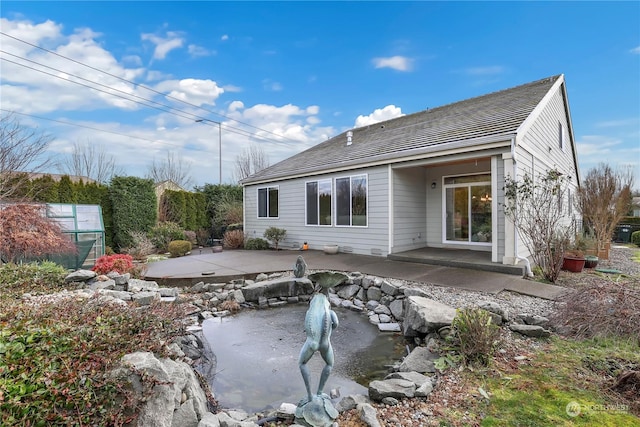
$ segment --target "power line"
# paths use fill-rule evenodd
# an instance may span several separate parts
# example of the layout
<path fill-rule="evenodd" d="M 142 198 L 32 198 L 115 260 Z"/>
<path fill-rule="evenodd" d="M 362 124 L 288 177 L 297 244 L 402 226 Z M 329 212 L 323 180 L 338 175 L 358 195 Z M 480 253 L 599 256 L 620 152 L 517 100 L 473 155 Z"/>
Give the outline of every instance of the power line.
<path fill-rule="evenodd" d="M 121 90 L 78 76 L 74 74 L 27 59 L 7 52 L 1 49 L 1 52 L 38 65 L 73 77 L 82 80 L 110 89 L 108 91 L 79 82 L 64 78 L 58 75 L 42 70 L 2 57 L 0 59 L 7 62 L 68 82 L 132 102 L 141 105 L 194 121 L 200 120 L 205 122 L 210 120 L 188 112 L 136 95 L 130 94 Z M 237 128 L 226 125 L 224 127 L 226 132 L 237 134 L 242 136 L 258 138 L 265 141 L 285 145 L 289 144 L 269 138 Z M 163 108 L 132 99 L 130 97 L 138 98 L 150 103 L 162 106 Z M 121 92 L 126 95 L 125 97 L 111 91 Z M 189 114 L 191 117 L 184 115 Z"/>
<path fill-rule="evenodd" d="M 0 108 L 0 111 L 34 118 L 53 122 L 65 125 L 78 127 L 125 137 L 135 139 L 172 146 L 179 148 L 185 148 L 179 145 L 157 140 L 154 140 L 137 136 L 134 136 L 117 132 L 71 122 L 43 117 L 11 110 Z M 215 152 L 211 150 L 198 148 L 191 148 L 191 150 L 196 151 L 210 152 L 215 154 Z"/>
<path fill-rule="evenodd" d="M 0 31 L 0 34 L 51 54 L 70 61 L 88 68 L 110 76 L 133 85 L 144 89 L 176 101 L 207 112 L 223 118 L 263 132 L 265 132 L 294 143 L 298 142 L 282 136 L 268 130 L 261 128 L 252 125 L 207 109 L 197 105 L 161 92 L 149 87 L 129 80 L 97 68 L 50 50 Z M 267 138 L 262 137 L 263 139 L 268 140 Z"/>

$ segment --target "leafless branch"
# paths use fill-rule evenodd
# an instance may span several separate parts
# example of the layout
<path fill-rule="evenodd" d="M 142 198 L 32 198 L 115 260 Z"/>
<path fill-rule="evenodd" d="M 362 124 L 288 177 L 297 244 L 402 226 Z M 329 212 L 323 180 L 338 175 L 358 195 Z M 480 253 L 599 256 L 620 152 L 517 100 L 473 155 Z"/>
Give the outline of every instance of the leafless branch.
<path fill-rule="evenodd" d="M 167 152 L 167 158 L 163 161 L 159 161 L 153 160 L 147 171 L 147 178 L 153 179 L 156 183 L 164 181 L 172 181 L 181 187 L 187 189 L 191 186 L 193 181 L 189 171 L 191 165 L 189 162 L 185 162 L 182 158 L 175 156 L 173 152 Z"/>
<path fill-rule="evenodd" d="M 124 175 L 124 168 L 118 167 L 114 156 L 110 155 L 103 147 L 92 144 L 89 140 L 83 143 L 75 142 L 73 146 L 73 150 L 69 157 L 61 163 L 60 172 L 71 175 L 87 177 L 101 183 L 107 183 L 113 176 L 120 175 Z"/>
<path fill-rule="evenodd" d="M 20 172 L 42 172 L 54 164 L 53 158 L 45 156 L 46 149 L 53 139 L 51 136 L 23 125 L 12 114 L 1 114 L 0 119 L 0 200 L 9 200 L 19 198 L 24 198 L 24 190 L 30 178 L 29 174 Z"/>

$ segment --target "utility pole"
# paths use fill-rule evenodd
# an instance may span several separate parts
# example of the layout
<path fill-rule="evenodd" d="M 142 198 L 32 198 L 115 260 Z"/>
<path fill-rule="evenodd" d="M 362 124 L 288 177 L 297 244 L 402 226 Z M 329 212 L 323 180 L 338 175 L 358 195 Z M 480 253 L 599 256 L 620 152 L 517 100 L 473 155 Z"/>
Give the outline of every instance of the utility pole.
<path fill-rule="evenodd" d="M 194 121 L 200 123 L 212 123 L 217 124 L 219 132 L 218 131 L 219 159 L 219 184 L 222 184 L 222 139 L 221 126 L 221 122 L 214 121 L 209 119 L 198 119 Z"/>

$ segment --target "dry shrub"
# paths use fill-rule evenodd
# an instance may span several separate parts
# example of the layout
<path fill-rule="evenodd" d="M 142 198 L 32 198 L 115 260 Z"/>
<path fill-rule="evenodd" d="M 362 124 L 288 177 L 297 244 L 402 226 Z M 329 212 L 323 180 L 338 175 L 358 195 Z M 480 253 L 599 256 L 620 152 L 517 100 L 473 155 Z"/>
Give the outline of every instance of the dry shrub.
<path fill-rule="evenodd" d="M 233 231 L 228 231 L 224 234 L 223 243 L 224 247 L 232 249 L 238 249 L 244 247 L 244 232 L 241 230 L 231 230 Z"/>
<path fill-rule="evenodd" d="M 467 365 L 477 364 L 483 366 L 489 365 L 498 343 L 500 332 L 500 328 L 492 322 L 492 318 L 488 311 L 478 308 L 464 308 L 458 310 L 451 326 L 454 333 L 454 344 Z"/>
<path fill-rule="evenodd" d="M 561 298 L 555 312 L 551 315 L 551 320 L 562 333 L 579 338 L 618 336 L 624 338 L 638 339 L 640 335 L 640 287 L 635 286 L 631 283 L 610 282 L 603 284 L 598 284 L 586 286 Z"/>
<path fill-rule="evenodd" d="M 122 250 L 122 252 L 130 255 L 136 260 L 146 260 L 146 257 L 155 253 L 156 249 L 155 245 L 145 232 L 137 231 L 133 231 L 129 233 L 133 242 L 133 246 L 129 248 Z"/>
<path fill-rule="evenodd" d="M 240 310 L 240 306 L 238 302 L 234 300 L 227 300 L 220 304 L 220 309 L 230 311 L 231 313 L 235 313 L 239 311 Z"/>

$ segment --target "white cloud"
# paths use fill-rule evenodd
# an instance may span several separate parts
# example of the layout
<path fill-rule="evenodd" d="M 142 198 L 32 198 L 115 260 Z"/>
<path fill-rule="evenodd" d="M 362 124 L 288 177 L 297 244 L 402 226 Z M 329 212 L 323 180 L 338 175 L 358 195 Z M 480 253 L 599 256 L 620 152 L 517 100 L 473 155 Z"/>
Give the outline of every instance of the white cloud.
<path fill-rule="evenodd" d="M 283 87 L 281 83 L 273 81 L 269 79 L 264 79 L 263 82 L 263 88 L 268 91 L 274 91 L 274 92 L 283 90 Z"/>
<path fill-rule="evenodd" d="M 394 105 L 388 105 L 383 108 L 374 110 L 374 112 L 367 116 L 360 115 L 356 118 L 354 127 L 361 127 L 373 124 L 391 119 L 405 115 L 401 112 L 401 108 Z"/>
<path fill-rule="evenodd" d="M 28 21 L 13 21 L 2 19 L 3 31 L 15 38 L 46 47 L 62 56 L 53 55 L 45 51 L 38 50 L 17 40 L 3 36 L 3 49 L 34 62 L 26 63 L 30 68 L 4 62 L 0 80 L 2 84 L 2 105 L 26 113 L 78 110 L 88 111 L 107 106 L 128 109 L 138 108 L 134 102 L 123 100 L 121 91 L 127 94 L 134 94 L 139 90 L 133 85 L 119 79 L 132 80 L 144 75 L 144 68 L 129 68 L 118 62 L 114 56 L 103 48 L 98 40 L 101 35 L 86 28 L 75 29 L 71 35 L 62 34 L 62 26 L 49 21 L 38 24 Z M 97 90 L 89 90 L 84 86 L 72 82 L 94 86 Z M 81 65 L 81 63 L 91 65 L 94 69 Z M 104 74 L 95 69 L 104 70 Z M 19 64 L 23 61 L 16 59 Z"/>
<path fill-rule="evenodd" d="M 581 140 L 576 142 L 577 149 L 579 157 L 592 157 L 596 158 L 611 153 L 613 148 L 621 144 L 620 140 L 615 138 L 599 135 L 586 135 L 581 138 Z"/>
<path fill-rule="evenodd" d="M 155 46 L 153 57 L 155 59 L 165 59 L 167 54 L 172 50 L 182 47 L 184 43 L 184 40 L 178 32 L 167 32 L 166 37 L 164 37 L 149 33 L 145 33 L 141 34 L 141 39 L 144 41 L 151 41 Z"/>
<path fill-rule="evenodd" d="M 167 92 L 171 97 L 180 99 L 195 105 L 200 106 L 207 104 L 214 105 L 216 100 L 225 90 L 218 86 L 216 82 L 209 80 L 192 79 L 188 79 L 164 81 L 156 85 L 155 89 L 162 92 Z"/>
<path fill-rule="evenodd" d="M 195 57 L 201 57 L 210 56 L 216 53 L 203 47 L 192 44 L 188 44 L 188 52 L 190 56 Z"/>
<path fill-rule="evenodd" d="M 623 127 L 630 126 L 638 125 L 640 122 L 640 118 L 627 118 L 625 119 L 621 119 L 601 121 L 596 123 L 595 126 L 601 128 Z"/>
<path fill-rule="evenodd" d="M 230 37 L 226 34 L 225 34 L 221 36 L 221 40 L 223 41 L 227 41 L 229 38 Z"/>
<path fill-rule="evenodd" d="M 377 68 L 390 68 L 394 69 L 398 71 L 411 71 L 413 67 L 413 59 L 403 56 L 393 56 L 391 57 L 381 57 L 373 58 L 372 61 L 376 69 Z"/>
<path fill-rule="evenodd" d="M 639 46 L 637 47 L 636 47 L 630 50 L 630 53 L 635 54 L 640 54 L 640 46 Z"/>

